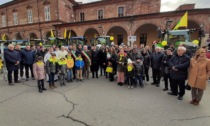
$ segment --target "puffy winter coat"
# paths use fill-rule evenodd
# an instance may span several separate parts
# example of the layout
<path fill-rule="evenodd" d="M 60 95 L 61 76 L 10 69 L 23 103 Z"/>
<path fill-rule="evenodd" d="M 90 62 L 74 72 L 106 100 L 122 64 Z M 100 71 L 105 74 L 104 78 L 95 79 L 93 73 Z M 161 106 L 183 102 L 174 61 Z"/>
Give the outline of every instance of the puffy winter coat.
<path fill-rule="evenodd" d="M 35 79 L 40 80 L 46 79 L 45 78 L 46 73 L 45 70 L 45 66 L 44 62 L 39 63 L 41 62 L 37 62 L 33 64 L 33 71 Z"/>

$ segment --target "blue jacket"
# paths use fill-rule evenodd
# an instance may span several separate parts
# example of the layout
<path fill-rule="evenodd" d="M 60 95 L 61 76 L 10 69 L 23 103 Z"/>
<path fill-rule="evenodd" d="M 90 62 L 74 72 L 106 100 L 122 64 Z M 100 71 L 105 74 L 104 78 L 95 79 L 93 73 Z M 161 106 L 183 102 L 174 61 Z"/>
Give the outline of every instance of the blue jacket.
<path fill-rule="evenodd" d="M 18 60 L 20 63 L 21 60 L 20 54 L 16 51 L 15 50 L 11 51 L 12 50 L 6 50 L 4 53 L 4 57 L 6 64 L 7 69 L 8 71 L 12 71 L 16 70 L 20 68 L 20 64 L 19 65 L 15 65 L 17 62 Z"/>
<path fill-rule="evenodd" d="M 165 55 L 161 52 L 157 52 L 159 53 L 154 52 L 151 56 L 151 67 L 154 69 L 160 69 L 161 67 L 162 60 L 164 56 Z"/>
<path fill-rule="evenodd" d="M 78 69 L 79 68 L 84 67 L 84 61 L 82 60 L 76 60 L 75 65 Z"/>
<path fill-rule="evenodd" d="M 35 52 L 31 50 L 26 50 L 26 49 L 22 51 L 22 60 L 24 64 L 31 65 L 34 63 L 35 59 Z"/>
<path fill-rule="evenodd" d="M 181 56 L 176 55 L 172 56 L 172 57 L 169 61 L 169 67 L 170 69 L 171 67 L 170 73 L 170 77 L 173 79 L 180 80 L 186 80 L 188 75 L 188 68 L 190 65 L 190 57 L 185 54 Z M 172 68 L 172 67 L 176 67 L 174 68 L 179 70 L 178 71 L 174 71 Z"/>

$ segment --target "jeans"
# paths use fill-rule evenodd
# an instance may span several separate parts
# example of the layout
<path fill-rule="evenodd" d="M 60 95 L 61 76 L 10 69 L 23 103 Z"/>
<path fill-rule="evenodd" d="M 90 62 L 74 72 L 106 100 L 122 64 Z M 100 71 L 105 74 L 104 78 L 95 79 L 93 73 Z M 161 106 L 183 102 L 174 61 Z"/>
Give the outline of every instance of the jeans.
<path fill-rule="evenodd" d="M 135 77 L 136 81 L 136 85 L 138 80 L 139 84 L 139 86 L 143 85 L 143 81 L 142 83 L 143 79 L 142 81 L 142 75 L 136 75 Z"/>
<path fill-rule="evenodd" d="M 49 85 L 54 84 L 54 78 L 55 74 L 53 73 L 51 73 L 47 76 L 49 76 Z"/>
<path fill-rule="evenodd" d="M 70 80 L 72 80 L 72 69 L 68 69 L 67 74 L 67 78 L 68 82 Z"/>

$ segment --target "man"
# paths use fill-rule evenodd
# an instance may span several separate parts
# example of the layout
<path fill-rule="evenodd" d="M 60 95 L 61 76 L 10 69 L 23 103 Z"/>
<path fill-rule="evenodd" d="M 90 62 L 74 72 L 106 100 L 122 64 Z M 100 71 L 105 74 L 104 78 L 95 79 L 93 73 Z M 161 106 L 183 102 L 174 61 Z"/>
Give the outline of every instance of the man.
<path fill-rule="evenodd" d="M 103 73 L 104 75 L 105 77 L 105 71 L 106 67 L 105 69 L 106 65 L 107 57 L 105 49 L 105 47 L 106 46 L 102 45 L 98 52 L 98 56 L 99 66 L 100 71 L 100 75 L 101 77 Z"/>
<path fill-rule="evenodd" d="M 44 60 L 44 56 L 45 56 L 47 52 L 45 47 L 42 46 L 40 49 L 41 50 L 37 52 L 39 53 L 35 54 L 38 55 L 35 57 L 41 56 Z"/>
<path fill-rule="evenodd" d="M 68 53 L 65 49 L 65 47 L 63 46 L 61 46 L 61 49 L 58 53 L 58 58 L 57 56 L 58 59 L 65 58 L 65 57 Z"/>
<path fill-rule="evenodd" d="M 137 59 L 137 58 L 141 60 L 143 63 L 143 58 L 141 54 L 141 52 L 140 54 L 137 50 L 137 48 L 133 48 L 132 52 L 130 54 L 129 52 L 128 58 L 129 58 L 135 63 Z"/>
<path fill-rule="evenodd" d="M 16 83 L 20 83 L 20 81 L 18 81 L 18 70 L 20 67 L 20 63 L 21 59 L 20 54 L 16 51 L 14 50 L 14 46 L 11 44 L 8 45 L 8 49 L 9 50 L 5 51 L 4 56 L 6 64 L 6 65 L 8 72 L 8 81 L 10 86 L 11 86 L 15 85 L 12 82 L 12 73 L 14 70 L 14 82 Z"/>
<path fill-rule="evenodd" d="M 179 94 L 178 99 L 181 100 L 182 100 L 185 93 L 185 80 L 187 79 L 188 73 L 188 68 L 190 65 L 190 57 L 184 53 L 186 52 L 186 47 L 178 47 L 177 52 L 177 54 L 172 57 L 169 61 L 169 68 L 171 68 L 170 74 L 171 80 L 171 92 L 168 92 L 169 95 L 173 95 L 177 96 L 178 94 L 178 86 L 179 88 Z"/>
<path fill-rule="evenodd" d="M 23 55 L 22 56 L 23 62 L 25 67 L 25 71 L 26 81 L 30 80 L 29 79 L 29 68 L 30 70 L 32 79 L 34 80 L 33 68 L 33 64 L 35 60 L 35 52 L 31 50 L 30 46 L 29 45 L 27 46 L 26 47 L 22 52 Z"/>
<path fill-rule="evenodd" d="M 24 71 L 23 73 L 23 71 L 24 67 L 22 59 L 22 53 L 21 46 L 18 44 L 17 43 L 15 47 L 15 51 L 17 51 L 20 55 L 21 59 L 20 60 L 20 77 L 23 78 Z"/>
<path fill-rule="evenodd" d="M 164 56 L 165 55 L 161 52 L 159 51 L 161 50 L 160 47 L 156 47 L 155 50 L 156 51 L 152 53 L 151 58 L 151 63 L 152 71 L 153 81 L 152 85 L 157 85 L 155 86 L 159 87 L 161 75 L 161 63 Z"/>
<path fill-rule="evenodd" d="M 98 72 L 99 66 L 98 51 L 96 50 L 96 46 L 92 46 L 91 55 L 91 64 L 92 62 L 91 66 L 92 78 L 96 77 L 95 76 L 95 74 L 97 79 L 98 77 Z"/>
<path fill-rule="evenodd" d="M 87 45 L 86 45 L 82 48 L 84 48 L 84 51 L 81 51 L 81 52 L 84 62 L 85 66 L 84 64 L 84 74 L 87 79 L 89 79 L 89 75 L 91 62 L 91 53 L 88 49 Z"/>

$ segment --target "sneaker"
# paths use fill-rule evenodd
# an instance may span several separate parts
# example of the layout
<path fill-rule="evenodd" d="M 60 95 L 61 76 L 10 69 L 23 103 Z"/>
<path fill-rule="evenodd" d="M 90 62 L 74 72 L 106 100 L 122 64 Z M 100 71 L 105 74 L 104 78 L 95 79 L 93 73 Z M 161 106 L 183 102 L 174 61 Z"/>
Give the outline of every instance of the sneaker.
<path fill-rule="evenodd" d="M 167 91 L 169 89 L 165 88 L 164 87 L 163 91 Z"/>
<path fill-rule="evenodd" d="M 128 90 L 129 89 L 132 87 L 128 86 Z"/>
<path fill-rule="evenodd" d="M 26 78 L 26 82 L 27 81 L 30 79 Z"/>
<path fill-rule="evenodd" d="M 129 88 L 133 89 L 135 87 L 132 86 Z"/>

